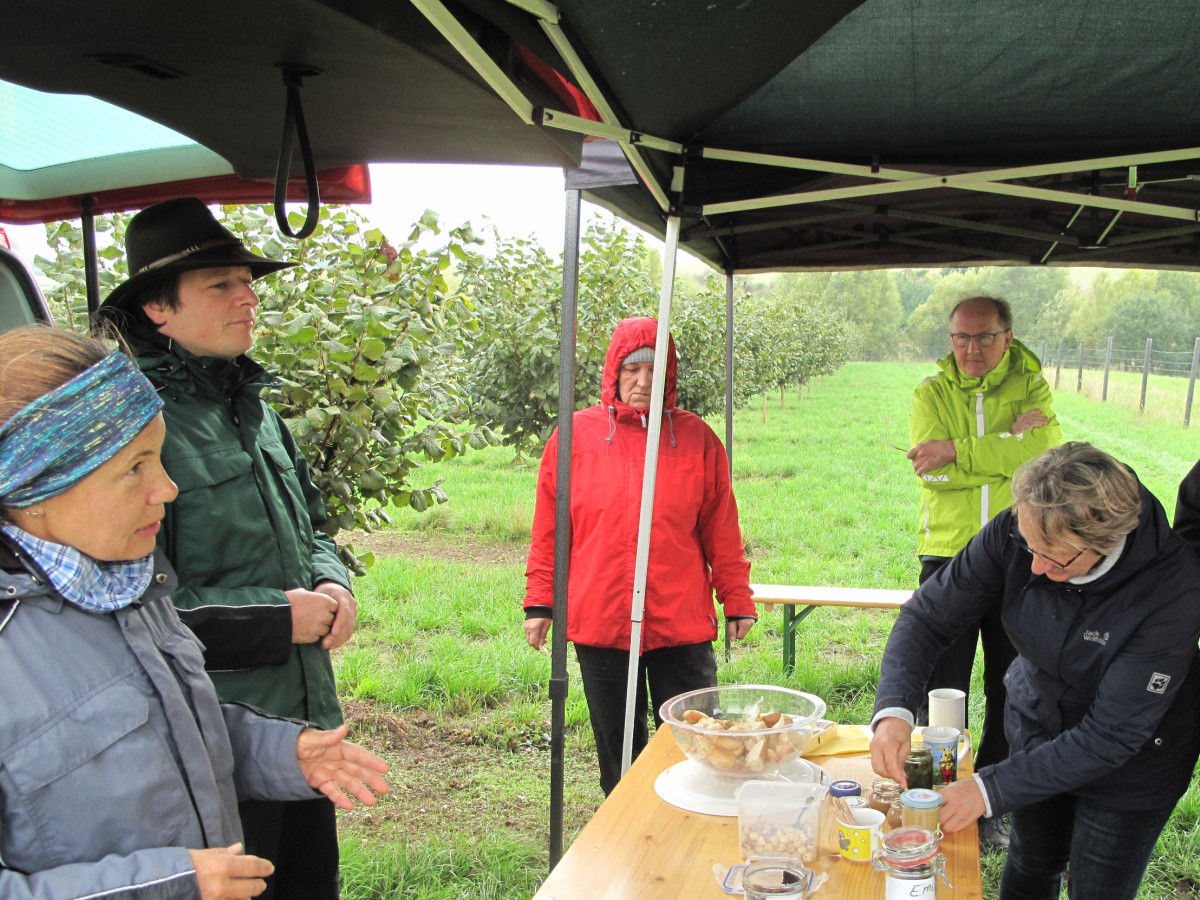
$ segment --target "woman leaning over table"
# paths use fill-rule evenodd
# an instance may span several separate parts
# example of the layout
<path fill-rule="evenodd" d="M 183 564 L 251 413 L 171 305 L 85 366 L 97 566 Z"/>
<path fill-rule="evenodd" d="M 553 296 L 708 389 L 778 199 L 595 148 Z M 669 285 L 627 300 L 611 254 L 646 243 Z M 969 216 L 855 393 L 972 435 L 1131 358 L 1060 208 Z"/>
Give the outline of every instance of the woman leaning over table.
<path fill-rule="evenodd" d="M 128 359 L 79 334 L 32 326 L 0 335 L 0 746 L 0 895 L 4 898 L 168 898 L 216 900 L 257 896 L 272 864 L 242 852 L 236 798 L 311 799 L 317 789 L 347 809 L 352 795 L 368 805 L 387 788 L 382 760 L 345 740 L 345 727 L 325 732 L 295 721 L 266 717 L 244 706 L 221 704 L 203 668 L 202 648 L 168 601 L 175 577 L 154 546 L 165 505 L 178 493 L 159 462 L 164 430 L 158 394 Z"/>
<path fill-rule="evenodd" d="M 1189 782 L 1200 748 L 1200 658 L 1200 567 L 1183 541 L 1170 528 L 1161 505 L 1123 464 L 1088 444 L 1075 442 L 1052 449 L 1019 469 L 1012 483 L 1013 507 L 999 515 L 903 607 L 885 648 L 875 708 L 872 760 L 876 772 L 904 781 L 903 763 L 925 675 L 939 651 L 991 607 L 1000 606 L 1003 624 L 1019 654 L 1007 674 L 1006 729 L 1011 757 L 943 789 L 942 829 L 953 833 L 979 818 L 1012 812 L 1012 836 L 1001 884 L 1000 900 L 1058 899 L 1063 875 L 1069 868 L 1068 895 L 1076 900 L 1124 900 L 1135 897 L 1157 838 Z"/>

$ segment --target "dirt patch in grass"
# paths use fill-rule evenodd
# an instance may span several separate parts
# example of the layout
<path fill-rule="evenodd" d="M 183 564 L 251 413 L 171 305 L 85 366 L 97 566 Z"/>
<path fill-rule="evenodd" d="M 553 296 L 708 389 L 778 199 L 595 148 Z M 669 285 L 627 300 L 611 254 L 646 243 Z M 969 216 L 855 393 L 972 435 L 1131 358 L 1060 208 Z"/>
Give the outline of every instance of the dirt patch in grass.
<path fill-rule="evenodd" d="M 482 542 L 477 540 L 465 541 L 460 536 L 407 532 L 386 529 L 370 533 L 356 531 L 339 534 L 338 542 L 351 544 L 357 552 L 372 551 L 377 557 L 398 555 L 424 557 L 454 562 L 497 565 L 525 564 L 528 552 L 528 543 Z"/>
<path fill-rule="evenodd" d="M 534 846 L 548 847 L 550 756 L 544 729 L 510 726 L 489 713 L 469 720 L 438 717 L 418 711 L 399 715 L 367 701 L 347 701 L 343 704 L 352 739 L 389 762 L 391 791 L 374 806 L 339 813 L 343 835 L 356 834 L 364 842 L 404 839 L 420 842 L 436 835 L 474 835 L 481 838 L 499 829 L 527 839 Z M 573 746 L 568 749 L 564 771 L 564 834 L 569 841 L 587 821 L 603 799 L 598 786 L 595 751 Z"/>

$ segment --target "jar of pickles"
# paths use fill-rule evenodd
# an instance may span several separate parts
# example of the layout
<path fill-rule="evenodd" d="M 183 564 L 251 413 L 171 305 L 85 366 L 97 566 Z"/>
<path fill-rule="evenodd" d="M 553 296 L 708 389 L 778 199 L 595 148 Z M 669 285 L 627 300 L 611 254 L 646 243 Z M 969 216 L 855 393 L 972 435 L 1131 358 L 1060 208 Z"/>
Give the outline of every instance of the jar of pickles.
<path fill-rule="evenodd" d="M 893 802 L 900 796 L 901 790 L 899 785 L 894 779 L 880 778 L 873 781 L 870 794 L 868 798 L 868 805 L 872 808 L 887 814 Z"/>
<path fill-rule="evenodd" d="M 913 737 L 908 754 L 904 763 L 904 769 L 908 789 L 920 788 L 931 789 L 933 784 L 933 759 L 931 750 L 922 738 Z"/>

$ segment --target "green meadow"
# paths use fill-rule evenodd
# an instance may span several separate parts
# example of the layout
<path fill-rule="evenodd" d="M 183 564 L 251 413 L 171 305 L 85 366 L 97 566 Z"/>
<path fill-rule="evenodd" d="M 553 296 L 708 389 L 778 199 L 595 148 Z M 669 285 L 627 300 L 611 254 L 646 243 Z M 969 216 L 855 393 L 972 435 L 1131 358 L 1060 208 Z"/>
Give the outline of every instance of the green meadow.
<path fill-rule="evenodd" d="M 349 900 L 393 898 L 529 898 L 548 872 L 550 660 L 525 646 L 522 630 L 523 561 L 532 518 L 537 459 L 516 460 L 508 448 L 491 448 L 422 470 L 418 475 L 440 479 L 450 501 L 423 514 L 393 509 L 394 526 L 354 542 L 374 550 L 379 561 L 355 587 L 361 604 L 358 632 L 334 657 L 340 688 L 356 738 L 388 758 L 394 791 L 377 806 L 342 815 L 343 895 Z M 770 396 L 762 403 L 735 413 L 732 457 L 743 530 L 755 582 L 915 589 L 917 483 L 900 448 L 908 447 L 907 420 L 912 390 L 933 364 L 855 363 L 803 391 Z M 782 612 L 766 613 L 728 660 L 719 652 L 721 683 L 774 683 L 814 692 L 828 701 L 830 718 L 849 723 L 869 720 L 880 655 L 895 613 L 822 609 L 804 621 L 798 640 L 796 671 L 785 678 L 780 667 Z M 1107 404 L 1074 391 L 1074 373 L 1064 371 L 1054 405 L 1066 439 L 1087 440 L 1128 462 L 1172 514 L 1177 483 L 1200 455 L 1200 436 L 1181 425 L 1186 380 L 1151 379 L 1158 387 L 1142 415 L 1124 390 Z M 1200 788 L 1194 780 L 1161 839 L 1140 896 L 1163 900 L 1200 895 Z M 567 844 L 602 801 L 582 690 L 572 659 L 567 711 L 565 824 Z M 984 855 L 985 897 L 995 897 L 1003 854 Z M 725 422 L 719 416 L 710 423 L 724 437 Z"/>

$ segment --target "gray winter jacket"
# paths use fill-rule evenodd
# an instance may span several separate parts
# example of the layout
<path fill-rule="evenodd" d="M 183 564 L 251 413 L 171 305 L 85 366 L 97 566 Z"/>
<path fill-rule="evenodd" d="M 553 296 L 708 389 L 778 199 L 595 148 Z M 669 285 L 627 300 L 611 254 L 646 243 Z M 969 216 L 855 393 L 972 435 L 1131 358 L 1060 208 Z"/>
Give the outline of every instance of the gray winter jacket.
<path fill-rule="evenodd" d="M 303 723 L 265 717 L 245 706 L 221 704 L 205 672 L 201 645 L 181 622 L 168 596 L 176 581 L 165 559 L 156 555 L 156 576 L 140 601 L 117 613 L 91 614 L 68 603 L 54 592 L 33 563 L 0 537 L 0 896 L 8 900 L 99 900 L 192 900 L 200 895 L 188 849 L 227 846 L 242 839 L 237 799 L 311 799 L 314 795 L 296 764 L 295 745 Z"/>

